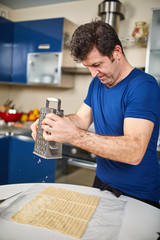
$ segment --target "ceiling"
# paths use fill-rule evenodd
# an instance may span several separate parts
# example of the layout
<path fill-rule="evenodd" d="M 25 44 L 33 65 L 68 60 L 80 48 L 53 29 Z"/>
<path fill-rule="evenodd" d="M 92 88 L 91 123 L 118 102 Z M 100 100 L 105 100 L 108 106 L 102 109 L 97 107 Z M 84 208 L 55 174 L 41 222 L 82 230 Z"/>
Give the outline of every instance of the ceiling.
<path fill-rule="evenodd" d="M 14 10 L 18 9 L 34 7 L 42 6 L 46 5 L 57 4 L 68 2 L 80 1 L 82 0 L 0 0 L 0 4 L 4 4 L 3 5 Z"/>

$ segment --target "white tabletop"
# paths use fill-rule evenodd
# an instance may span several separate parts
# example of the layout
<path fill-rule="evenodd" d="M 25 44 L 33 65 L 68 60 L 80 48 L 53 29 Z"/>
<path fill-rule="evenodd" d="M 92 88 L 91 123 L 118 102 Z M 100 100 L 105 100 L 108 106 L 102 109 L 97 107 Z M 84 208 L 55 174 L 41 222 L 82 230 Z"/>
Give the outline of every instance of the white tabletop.
<path fill-rule="evenodd" d="M 124 196 L 121 196 L 120 199 L 127 201 L 124 218 L 121 227 L 119 236 L 118 240 L 157 240 L 158 236 L 157 232 L 160 232 L 160 210 L 156 208 L 144 203 L 132 198 Z M 31 232 L 30 226 L 22 224 L 16 224 L 13 222 L 0 217 L 0 240 L 23 240 L 27 239 L 42 240 L 46 239 L 45 231 L 41 231 L 41 228 L 32 228 Z M 104 196 L 110 199 L 115 198 L 111 193 L 107 191 L 103 191 L 103 192 L 98 189 L 87 187 L 74 185 L 62 184 L 48 184 L 44 183 L 45 186 L 52 185 L 55 187 L 65 188 L 66 189 L 76 191 L 83 193 L 96 195 L 103 198 Z M 22 191 L 24 192 L 36 184 L 14 184 L 12 185 L 4 185 L 0 186 L 0 199 Z M 5 208 L 10 206 L 10 204 L 19 196 L 15 196 L 0 205 L 0 214 Z M 47 240 L 56 239 L 51 235 Z M 104 238 L 100 240 L 105 240 L 105 236 Z M 55 238 L 59 240 L 61 238 Z M 70 239 L 75 239 L 74 237 Z M 39 234 L 36 232 L 39 231 Z"/>

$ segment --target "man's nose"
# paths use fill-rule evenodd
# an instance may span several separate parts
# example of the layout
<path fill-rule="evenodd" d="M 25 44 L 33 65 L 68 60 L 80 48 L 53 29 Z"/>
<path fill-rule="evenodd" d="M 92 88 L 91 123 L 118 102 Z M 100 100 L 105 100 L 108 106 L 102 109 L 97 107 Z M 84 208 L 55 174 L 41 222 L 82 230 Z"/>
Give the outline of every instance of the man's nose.
<path fill-rule="evenodd" d="M 89 72 L 90 71 L 93 78 L 96 77 L 99 72 L 98 70 L 91 68 L 89 68 Z"/>

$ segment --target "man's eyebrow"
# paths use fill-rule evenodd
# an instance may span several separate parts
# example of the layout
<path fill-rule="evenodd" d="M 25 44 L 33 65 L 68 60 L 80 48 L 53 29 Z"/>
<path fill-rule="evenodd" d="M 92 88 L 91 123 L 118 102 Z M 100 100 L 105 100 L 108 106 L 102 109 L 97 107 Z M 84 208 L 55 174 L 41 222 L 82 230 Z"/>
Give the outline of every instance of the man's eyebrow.
<path fill-rule="evenodd" d="M 93 67 L 100 64 L 102 62 L 96 62 L 98 63 L 94 63 L 89 65 L 82 64 L 87 67 L 92 67 L 93 65 Z"/>

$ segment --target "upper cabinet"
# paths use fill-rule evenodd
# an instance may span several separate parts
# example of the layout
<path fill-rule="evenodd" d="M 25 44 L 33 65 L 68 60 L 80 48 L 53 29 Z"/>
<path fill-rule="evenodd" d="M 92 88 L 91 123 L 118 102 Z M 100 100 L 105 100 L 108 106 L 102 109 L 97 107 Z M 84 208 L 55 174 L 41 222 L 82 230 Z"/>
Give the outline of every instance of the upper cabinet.
<path fill-rule="evenodd" d="M 30 49 L 29 48 L 28 37 L 29 39 L 29 29 L 28 22 L 16 22 L 18 23 L 14 23 L 14 30 L 13 49 L 13 59 L 12 57 L 13 62 L 12 69 L 12 82 L 21 83 L 26 83 L 26 73 L 27 67 L 26 69 L 27 59 L 27 55 Z"/>
<path fill-rule="evenodd" d="M 0 79 L 4 81 L 5 82 L 10 82 L 12 79 L 12 52 L 13 34 L 13 26 L 14 24 L 10 21 L 1 17 L 0 18 Z"/>
<path fill-rule="evenodd" d="M 145 71 L 150 74 L 154 76 L 160 84 L 160 9 L 152 9 L 151 12 L 151 18 L 149 35 L 147 48 L 146 63 Z"/>
<path fill-rule="evenodd" d="M 37 52 L 61 52 L 62 50 L 64 26 L 64 18 L 59 18 L 55 19 L 49 19 L 41 20 L 29 21 L 28 23 L 29 31 L 28 42 L 30 45 L 30 51 Z"/>
<path fill-rule="evenodd" d="M 73 87 L 73 74 L 69 76 L 62 73 L 62 67 L 75 67 L 75 63 L 71 57 L 69 51 L 69 43 L 72 35 L 77 26 L 68 20 L 63 18 L 56 18 L 54 19 L 49 19 L 29 21 L 17 22 L 13 23 L 14 27 L 13 42 L 12 73 L 12 82 L 17 83 L 23 83 L 32 85 L 37 84 L 49 84 L 53 86 L 62 87 Z M 1 76 L 0 81 L 4 81 Z"/>

